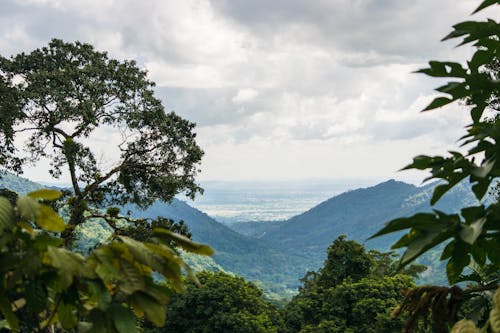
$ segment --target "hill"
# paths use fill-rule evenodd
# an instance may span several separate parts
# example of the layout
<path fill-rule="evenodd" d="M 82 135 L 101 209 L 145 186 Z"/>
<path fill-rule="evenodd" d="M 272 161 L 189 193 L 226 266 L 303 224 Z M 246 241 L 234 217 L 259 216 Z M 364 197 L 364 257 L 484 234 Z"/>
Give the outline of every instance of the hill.
<path fill-rule="evenodd" d="M 477 202 L 464 184 L 460 184 L 442 198 L 436 206 L 430 207 L 429 202 L 435 183 L 419 187 L 399 181 L 390 180 L 371 187 L 349 191 L 329 199 L 303 213 L 283 222 L 256 222 L 238 223 L 230 226 L 236 231 L 259 238 L 271 243 L 277 248 L 290 253 L 299 253 L 307 256 L 313 269 L 320 267 L 325 257 L 325 250 L 338 235 L 345 234 L 349 238 L 365 244 L 367 248 L 382 251 L 388 251 L 390 247 L 397 239 L 398 235 L 391 235 L 367 241 L 367 239 L 382 227 L 388 221 L 395 218 L 436 209 L 448 212 L 457 212 L 463 205 Z M 431 251 L 420 259 L 421 263 L 430 266 L 429 270 L 423 277 L 422 282 L 442 284 L 446 283 L 443 273 L 439 276 L 434 275 L 434 271 L 445 271 L 436 268 L 442 264 L 435 252 Z"/>
<path fill-rule="evenodd" d="M 206 214 L 192 207 L 180 200 L 174 199 L 171 203 L 156 202 L 145 210 L 140 210 L 133 206 L 126 206 L 125 209 L 131 210 L 133 217 L 145 217 L 154 218 L 158 216 L 162 216 L 176 220 L 183 220 L 188 226 L 192 234 L 193 240 L 208 244 L 214 248 L 215 252 L 213 257 L 215 262 L 227 270 L 252 280 L 258 280 L 264 283 L 265 288 L 268 292 L 282 294 L 294 289 L 299 285 L 298 280 L 307 270 L 311 268 L 307 258 L 299 253 L 294 254 L 275 248 L 271 243 L 258 239 L 240 234 L 213 219 Z"/>
<path fill-rule="evenodd" d="M 42 185 L 22 177 L 16 176 L 12 173 L 0 170 L 0 188 L 6 188 L 12 191 L 23 194 L 39 189 L 43 187 Z"/>

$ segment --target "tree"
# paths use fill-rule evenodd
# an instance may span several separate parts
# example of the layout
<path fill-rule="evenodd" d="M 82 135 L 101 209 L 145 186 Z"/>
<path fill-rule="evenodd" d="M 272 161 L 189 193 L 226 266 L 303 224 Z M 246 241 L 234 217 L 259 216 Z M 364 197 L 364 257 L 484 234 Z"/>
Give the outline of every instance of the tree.
<path fill-rule="evenodd" d="M 158 331 L 167 332 L 203 333 L 202 332 L 260 333 L 277 332 L 280 325 L 278 311 L 271 303 L 264 301 L 262 291 L 253 283 L 245 281 L 242 277 L 232 276 L 222 272 L 213 273 L 205 271 L 197 274 L 200 286 L 189 282 L 186 293 L 173 295 L 168 305 L 167 316 L 169 320 L 166 326 Z"/>
<path fill-rule="evenodd" d="M 498 116 L 498 100 L 500 85 L 498 70 L 500 43 L 500 24 L 492 19 L 485 21 L 469 21 L 456 24 L 453 31 L 443 39 L 463 38 L 461 45 L 472 43 L 476 53 L 465 63 L 430 61 L 429 67 L 417 71 L 433 77 L 449 78 L 453 80 L 435 90 L 446 95 L 435 98 L 423 111 L 432 110 L 460 100 L 470 107 L 471 124 L 467 126 L 466 133 L 460 140 L 463 147 L 467 147 L 466 154 L 453 150 L 448 157 L 418 155 L 405 169 L 429 170 L 431 174 L 426 180 L 435 179 L 441 180 L 435 188 L 430 202 L 433 206 L 443 195 L 460 182 L 468 180 L 471 186 L 471 190 L 479 201 L 483 199 L 490 186 L 495 183 L 500 175 L 500 162 L 498 158 L 498 142 L 500 138 L 500 124 Z M 500 205 L 497 200 L 491 202 L 487 200 L 476 206 L 464 207 L 459 214 L 446 214 L 437 210 L 391 221 L 373 237 L 403 230 L 407 231 L 399 241 L 394 244 L 393 248 L 407 247 L 399 266 L 405 266 L 430 249 L 442 243 L 446 243 L 440 260 L 448 260 L 446 270 L 450 285 L 462 281 L 472 281 L 480 285 L 464 292 L 469 295 L 490 289 L 498 288 L 500 264 Z M 412 314 L 406 328 L 409 331 L 415 329 L 418 315 L 428 313 L 430 303 L 433 308 L 434 331 L 439 332 L 448 332 L 448 326 L 457 320 L 457 307 L 463 297 L 458 287 L 429 289 L 421 288 L 408 294 L 403 307 Z M 481 3 L 474 13 L 489 7 L 500 4 L 498 0 L 486 0 Z M 443 313 L 447 314 L 447 318 L 443 318 Z M 487 274 L 478 274 L 479 271 Z"/>
<path fill-rule="evenodd" d="M 160 218 L 156 221 L 134 220 L 120 214 L 120 210 L 112 205 L 134 204 L 144 208 L 158 199 L 168 201 L 181 191 L 192 197 L 202 189 L 194 181 L 202 152 L 195 142 L 194 124 L 172 113 L 165 113 L 162 104 L 153 94 L 154 84 L 147 80 L 145 71 L 140 70 L 133 61 L 121 62 L 108 58 L 106 53 L 95 51 L 91 45 L 52 40 L 49 45 L 28 54 L 21 53 L 9 59 L 0 57 L 0 166 L 21 174 L 24 165 L 47 157 L 51 162 L 50 174 L 57 178 L 67 169 L 72 182 L 72 190 L 63 195 L 56 190 L 39 190 L 21 197 L 4 192 L 0 198 L 0 327 L 14 331 L 63 331 L 124 333 L 137 331 L 136 318 L 145 318 L 158 327 L 165 323 L 165 306 L 172 292 L 185 290 L 183 272 L 196 283 L 196 278 L 175 248 L 179 247 L 190 252 L 206 255 L 214 253 L 210 247 L 196 243 L 172 230 L 189 235 L 184 225 Z M 77 230 L 90 220 L 97 217 L 113 231 L 111 237 L 83 254 L 74 251 L 73 243 Z M 117 148 L 121 158 L 108 168 L 102 167 L 88 142 L 97 129 L 120 134 L 121 138 Z M 15 146 L 16 140 L 20 134 L 29 136 L 25 147 Z M 58 208 L 68 217 L 66 221 L 54 211 Z"/>
<path fill-rule="evenodd" d="M 106 53 L 95 51 L 91 45 L 79 43 L 68 43 L 55 39 L 47 46 L 27 54 L 22 53 L 8 59 L 0 57 L 0 90 L 5 98 L 1 105 L 0 166 L 21 174 L 23 165 L 39 161 L 43 157 L 51 160 L 50 174 L 56 178 L 61 176 L 66 167 L 71 179 L 73 192 L 70 202 L 71 209 L 70 217 L 64 236 L 66 243 L 71 244 L 74 228 L 85 221 L 84 212 L 90 207 L 103 207 L 133 203 L 145 208 L 157 199 L 168 201 L 183 190 L 191 197 L 202 190 L 194 181 L 203 152 L 195 142 L 194 124 L 181 118 L 174 113 L 165 113 L 161 101 L 154 97 L 153 91 L 154 83 L 147 79 L 147 73 L 137 67 L 134 61 L 120 61 L 109 59 Z M 88 140 L 98 128 L 121 135 L 121 140 L 117 145 L 120 159 L 108 168 L 102 167 Z M 29 136 L 24 149 L 29 155 L 22 156 L 23 149 L 14 145 L 14 141 L 20 133 Z"/>
<path fill-rule="evenodd" d="M 339 236 L 328 249 L 328 255 L 323 267 L 317 272 L 308 272 L 303 280 L 304 286 L 286 307 L 284 311 L 284 316 L 287 332 L 392 332 L 401 331 L 402 321 L 397 318 L 391 318 L 390 313 L 402 299 L 401 289 L 411 288 L 413 284 L 412 277 L 404 274 L 398 274 L 389 268 L 393 266 L 395 257 L 390 254 L 375 252 L 366 252 L 362 245 L 352 240 L 346 240 L 344 236 Z"/>

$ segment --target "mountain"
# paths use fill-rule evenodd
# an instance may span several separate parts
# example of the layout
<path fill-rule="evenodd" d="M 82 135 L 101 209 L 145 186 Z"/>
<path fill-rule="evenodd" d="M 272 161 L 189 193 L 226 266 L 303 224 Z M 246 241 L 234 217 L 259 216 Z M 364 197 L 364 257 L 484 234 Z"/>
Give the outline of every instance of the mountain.
<path fill-rule="evenodd" d="M 310 253 L 322 252 L 338 235 L 343 234 L 350 238 L 363 242 L 377 231 L 388 221 L 398 217 L 409 216 L 417 212 L 429 211 L 436 209 L 448 212 L 455 212 L 466 204 L 476 202 L 473 196 L 464 184 L 460 184 L 447 194 L 433 208 L 428 203 L 436 183 L 420 187 L 394 180 L 390 180 L 371 187 L 359 189 L 346 192 L 323 202 L 309 210 L 280 224 L 278 228 L 271 226 L 267 232 L 263 232 L 261 239 L 271 242 L 283 249 L 295 248 L 299 251 Z M 387 250 L 397 236 L 391 235 L 387 237 L 377 238 L 366 242 L 366 247 Z"/>
<path fill-rule="evenodd" d="M 344 234 L 349 238 L 365 244 L 367 248 L 382 251 L 388 251 L 393 243 L 399 238 L 401 234 L 393 234 L 366 241 L 369 237 L 378 231 L 387 222 L 398 217 L 409 216 L 415 213 L 429 211 L 436 209 L 446 212 L 456 212 L 463 206 L 478 203 L 465 184 L 459 184 L 448 193 L 433 207 L 428 204 L 436 183 L 419 187 L 399 181 L 390 180 L 371 187 L 349 191 L 331 198 L 303 213 L 283 222 L 237 223 L 230 226 L 236 231 L 253 236 L 271 243 L 277 248 L 290 253 L 299 253 L 308 257 L 311 266 L 315 269 L 321 266 L 326 255 L 326 249 L 339 235 Z M 428 283 L 446 284 L 443 265 L 439 260 L 438 252 L 432 250 L 419 259 L 420 263 L 430 266 L 428 270 L 423 276 L 421 282 Z"/>
<path fill-rule="evenodd" d="M 291 254 L 287 250 L 276 249 L 272 243 L 243 235 L 234 231 L 200 211 L 177 199 L 173 199 L 171 203 L 166 203 L 158 201 L 145 210 L 140 210 L 133 206 L 126 206 L 125 210 L 130 210 L 132 217 L 138 217 L 155 218 L 160 215 L 177 221 L 182 220 L 187 224 L 192 234 L 193 240 L 210 245 L 215 251 L 214 260 L 226 270 L 243 276 L 249 279 L 262 281 L 268 291 L 275 293 L 282 293 L 290 289 L 295 289 L 299 283 L 298 279 L 311 267 L 307 257 L 299 253 Z"/>
<path fill-rule="evenodd" d="M 18 193 L 25 194 L 43 187 L 42 185 L 32 181 L 25 178 L 19 177 L 9 172 L 4 171 L 0 170 L 0 188 L 6 188 L 10 190 Z"/>
<path fill-rule="evenodd" d="M 384 251 L 388 250 L 398 236 L 392 235 L 365 241 L 388 221 L 395 218 L 434 209 L 452 212 L 476 201 L 466 186 L 460 183 L 434 207 L 430 207 L 428 203 L 435 183 L 420 187 L 393 180 L 370 187 L 349 191 L 333 197 L 303 213 L 281 222 L 254 222 L 238 223 L 231 225 L 234 230 L 218 222 L 206 214 L 177 199 L 173 199 L 170 203 L 156 202 L 144 211 L 130 205 L 124 207 L 123 211 L 130 210 L 133 217 L 155 218 L 159 216 L 185 221 L 193 235 L 194 240 L 212 246 L 216 252 L 212 261 L 197 260 L 196 266 L 200 268 L 221 269 L 238 274 L 255 281 L 262 281 L 262 286 L 269 295 L 289 296 L 300 284 L 299 280 L 308 270 L 315 270 L 321 266 L 326 254 L 327 247 L 341 234 L 365 244 L 368 248 Z M 24 193 L 42 187 L 42 185 L 5 173 L 0 180 L 0 188 L 5 187 Z M 422 259 L 422 263 L 433 266 L 429 271 L 426 282 L 436 282 L 435 272 L 444 271 L 439 265 L 439 258 L 432 251 Z"/>

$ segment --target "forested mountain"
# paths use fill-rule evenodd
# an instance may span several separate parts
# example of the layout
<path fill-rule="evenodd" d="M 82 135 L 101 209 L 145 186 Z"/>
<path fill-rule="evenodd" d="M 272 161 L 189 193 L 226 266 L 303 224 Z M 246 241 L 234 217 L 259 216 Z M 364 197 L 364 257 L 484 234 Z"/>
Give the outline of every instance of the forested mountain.
<path fill-rule="evenodd" d="M 299 253 L 307 256 L 310 264 L 315 269 L 323 263 L 325 250 L 328 246 L 338 235 L 345 234 L 349 238 L 364 243 L 368 248 L 386 252 L 399 236 L 395 234 L 367 241 L 367 239 L 391 219 L 436 209 L 448 212 L 455 212 L 461 207 L 474 203 L 475 199 L 464 184 L 459 184 L 434 207 L 429 206 L 429 200 L 436 183 L 430 184 L 420 187 L 394 180 L 390 180 L 371 187 L 359 189 L 346 192 L 323 202 L 309 210 L 284 222 L 253 222 L 233 224 L 231 228 L 245 234 L 254 236 L 271 243 L 276 247 L 290 253 Z M 424 279 L 425 282 L 442 284 L 446 282 L 443 274 L 435 275 L 436 266 L 440 264 L 438 254 L 431 251 L 421 258 L 420 262 L 431 266 Z"/>
<path fill-rule="evenodd" d="M 18 193 L 24 194 L 29 192 L 43 187 L 42 185 L 32 181 L 25 178 L 19 177 L 12 174 L 8 172 L 2 172 L 0 169 L 0 188 L 7 188 Z"/>
<path fill-rule="evenodd" d="M 323 202 L 304 213 L 282 222 L 255 222 L 239 223 L 232 226 L 234 230 L 218 222 L 206 214 L 177 199 L 173 199 L 171 203 L 156 202 L 144 211 L 132 205 L 124 207 L 123 212 L 130 210 L 132 217 L 155 218 L 160 215 L 177 221 L 182 220 L 188 225 L 195 241 L 211 245 L 216 251 L 213 259 L 227 271 L 241 275 L 252 280 L 262 281 L 264 287 L 269 294 L 277 293 L 283 295 L 298 288 L 299 280 L 307 271 L 319 268 L 323 262 L 326 248 L 341 234 L 360 242 L 364 242 L 386 222 L 396 217 L 407 216 L 420 211 L 428 211 L 432 208 L 427 204 L 435 183 L 420 187 L 397 181 L 391 180 L 372 187 L 348 191 Z M 450 212 L 474 200 L 472 196 L 465 190 L 465 186 L 457 186 L 453 191 L 445 196 L 434 208 Z M 22 193 L 41 187 L 39 184 L 7 174 L 0 181 L 0 187 L 7 187 Z M 388 250 L 396 236 L 392 236 L 366 242 L 366 247 L 383 251 Z M 438 258 L 433 258 L 431 254 L 421 260 L 426 264 L 438 264 Z"/>
<path fill-rule="evenodd" d="M 156 202 L 147 209 L 142 211 L 133 206 L 128 206 L 124 208 L 130 210 L 133 216 L 154 218 L 158 216 L 163 216 L 177 221 L 182 219 L 188 226 L 195 241 L 208 244 L 215 249 L 214 260 L 226 270 L 253 280 L 259 280 L 265 283 L 267 292 L 277 292 L 282 293 L 286 289 L 295 289 L 299 283 L 298 279 L 311 267 L 307 258 L 299 253 L 294 254 L 276 249 L 272 243 L 243 235 L 234 231 L 213 219 L 206 214 L 175 198 L 171 203 Z"/>
<path fill-rule="evenodd" d="M 323 202 L 309 210 L 280 224 L 278 228 L 272 225 L 268 232 L 263 233 L 261 239 L 269 241 L 283 249 L 294 249 L 301 252 L 322 253 L 332 240 L 340 234 L 346 234 L 349 238 L 364 242 L 389 220 L 399 217 L 408 216 L 417 212 L 429 211 L 433 208 L 447 212 L 453 212 L 467 204 L 474 202 L 474 198 L 464 185 L 459 185 L 444 197 L 436 206 L 432 207 L 428 204 L 435 183 L 420 187 L 394 180 L 390 180 L 371 187 L 349 191 Z M 387 250 L 394 240 L 395 236 L 391 238 L 378 238 L 365 243 L 370 248 Z"/>

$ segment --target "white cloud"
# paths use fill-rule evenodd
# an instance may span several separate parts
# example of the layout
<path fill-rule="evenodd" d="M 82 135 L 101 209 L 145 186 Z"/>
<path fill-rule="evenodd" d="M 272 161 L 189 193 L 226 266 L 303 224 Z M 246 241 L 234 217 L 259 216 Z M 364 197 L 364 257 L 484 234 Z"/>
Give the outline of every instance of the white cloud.
<path fill-rule="evenodd" d="M 400 0 L 317 0 L 313 1 L 285 0 L 266 1 L 220 0 L 152 1 L 114 0 L 7 0 L 0 3 L 0 48 L 4 56 L 42 46 L 53 37 L 88 42 L 120 59 L 134 58 L 148 70 L 150 78 L 158 84 L 157 92 L 168 108 L 199 124 L 199 142 L 207 151 L 204 167 L 205 178 L 268 178 L 285 174 L 293 178 L 316 174 L 337 176 L 357 172 L 368 172 L 374 175 L 390 174 L 407 162 L 409 155 L 447 148 L 454 143 L 466 121 L 466 112 L 459 106 L 423 114 L 418 111 L 435 96 L 432 90 L 440 82 L 412 73 L 431 59 L 464 59 L 471 51 L 467 48 L 454 49 L 455 42 L 442 43 L 438 40 L 449 32 L 452 24 L 467 19 L 478 2 L 473 0 L 414 1 Z M 363 155 L 372 156 L 376 161 L 367 162 Z M 370 170 L 358 166 L 369 162 Z"/>

